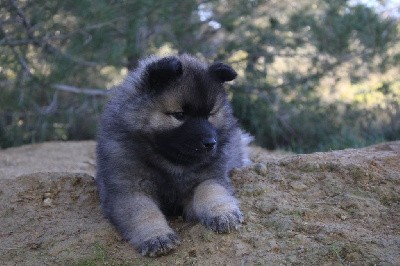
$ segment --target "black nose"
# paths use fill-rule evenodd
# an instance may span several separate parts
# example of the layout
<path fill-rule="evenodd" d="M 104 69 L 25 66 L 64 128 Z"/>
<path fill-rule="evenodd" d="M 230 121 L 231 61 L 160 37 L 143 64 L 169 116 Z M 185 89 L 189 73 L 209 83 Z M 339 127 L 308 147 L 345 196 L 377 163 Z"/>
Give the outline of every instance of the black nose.
<path fill-rule="evenodd" d="M 216 144 L 216 142 L 215 138 L 206 138 L 202 140 L 202 143 L 204 147 L 207 151 L 209 151 L 213 150 Z"/>

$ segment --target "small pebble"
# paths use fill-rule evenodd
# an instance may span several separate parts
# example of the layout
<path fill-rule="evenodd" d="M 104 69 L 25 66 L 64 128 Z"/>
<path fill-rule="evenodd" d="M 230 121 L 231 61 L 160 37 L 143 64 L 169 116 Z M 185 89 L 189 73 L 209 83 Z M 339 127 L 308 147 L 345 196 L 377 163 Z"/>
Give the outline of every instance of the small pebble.
<path fill-rule="evenodd" d="M 44 194 L 44 198 L 51 198 L 52 197 L 52 193 L 50 192 L 45 192 Z"/>
<path fill-rule="evenodd" d="M 296 191 L 303 191 L 307 189 L 308 187 L 306 185 L 299 181 L 294 181 L 290 183 L 291 188 Z"/>
<path fill-rule="evenodd" d="M 53 200 L 50 198 L 45 198 L 43 201 L 43 206 L 48 207 L 53 206 Z"/>
<path fill-rule="evenodd" d="M 256 163 L 253 167 L 253 168 L 259 175 L 266 176 L 268 172 L 267 166 L 265 164 L 261 163 Z"/>

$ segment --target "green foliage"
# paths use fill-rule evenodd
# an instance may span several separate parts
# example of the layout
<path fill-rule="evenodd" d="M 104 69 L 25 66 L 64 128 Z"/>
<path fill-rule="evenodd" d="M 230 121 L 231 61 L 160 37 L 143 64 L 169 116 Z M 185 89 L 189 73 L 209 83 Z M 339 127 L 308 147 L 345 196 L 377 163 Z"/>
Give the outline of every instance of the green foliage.
<path fill-rule="evenodd" d="M 362 146 L 379 141 L 400 139 L 400 89 L 399 72 L 400 52 L 399 17 L 382 14 L 373 8 L 360 4 L 352 4 L 348 1 L 307 0 L 297 1 L 249 1 L 245 0 L 175 1 L 122 0 L 72 1 L 28 1 L 9 0 L 0 2 L 0 147 L 4 148 L 28 143 L 53 140 L 89 139 L 95 137 L 96 126 L 105 98 L 84 93 L 78 94 L 57 89 L 56 83 L 77 88 L 110 88 L 120 80 L 126 71 L 135 67 L 139 58 L 153 53 L 188 52 L 211 61 L 218 60 L 229 62 L 239 71 L 239 77 L 230 91 L 235 112 L 244 128 L 254 134 L 258 144 L 271 149 L 281 148 L 304 152 Z M 347 84 L 347 90 L 342 89 L 340 84 Z"/>
<path fill-rule="evenodd" d="M 286 149 L 301 153 L 342 149 L 350 147 L 360 147 L 387 140 L 395 140 L 399 138 L 399 129 L 398 125 L 400 110 L 399 104 L 394 102 L 390 105 L 395 111 L 393 116 L 389 117 L 387 111 L 377 108 L 373 110 L 365 110 L 353 105 L 336 102 L 326 105 L 316 100 L 303 102 L 289 103 L 276 107 L 270 104 L 266 105 L 264 99 L 260 98 L 255 99 L 245 93 L 235 93 L 232 101 L 236 115 L 239 119 L 243 127 L 253 133 L 256 138 L 256 143 L 270 149 Z"/>

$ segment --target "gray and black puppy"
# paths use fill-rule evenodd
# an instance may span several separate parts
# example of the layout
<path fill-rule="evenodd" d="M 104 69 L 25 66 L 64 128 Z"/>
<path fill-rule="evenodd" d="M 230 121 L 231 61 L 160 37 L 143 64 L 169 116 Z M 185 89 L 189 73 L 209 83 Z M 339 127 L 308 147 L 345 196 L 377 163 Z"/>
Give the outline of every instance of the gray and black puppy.
<path fill-rule="evenodd" d="M 207 227 L 219 233 L 228 232 L 236 228 L 244 220 L 237 201 L 232 195 L 232 188 L 228 174 L 232 168 L 242 166 L 249 162 L 247 148 L 250 137 L 239 129 L 222 83 L 235 79 L 237 73 L 229 66 L 220 62 L 208 65 L 189 55 L 162 57 L 150 57 L 140 62 L 138 68 L 129 74 L 125 81 L 115 90 L 104 111 L 99 129 L 97 149 L 97 173 L 96 180 L 104 213 L 125 239 L 144 255 L 155 256 L 167 253 L 176 247 L 179 242 L 178 237 L 168 224 L 165 215 L 182 215 L 188 220 L 198 220 Z"/>

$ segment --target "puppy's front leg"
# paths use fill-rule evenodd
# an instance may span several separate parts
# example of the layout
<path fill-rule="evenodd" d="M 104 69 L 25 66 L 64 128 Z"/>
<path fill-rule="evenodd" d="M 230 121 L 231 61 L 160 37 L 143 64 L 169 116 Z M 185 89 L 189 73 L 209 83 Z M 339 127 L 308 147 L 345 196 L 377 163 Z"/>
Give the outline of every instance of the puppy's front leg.
<path fill-rule="evenodd" d="M 129 241 L 143 255 L 151 256 L 151 257 L 165 254 L 174 249 L 179 242 L 178 238 L 174 232 L 169 226 L 163 214 L 151 197 L 145 194 L 140 193 L 128 194 L 121 195 L 111 200 L 110 208 L 108 214 L 109 218 L 121 233 L 125 239 Z"/>
<path fill-rule="evenodd" d="M 229 192 L 226 188 L 214 180 L 207 180 L 196 186 L 190 208 L 194 215 L 196 217 L 207 227 L 219 233 L 229 232 L 234 229 L 237 229 L 238 225 L 243 221 L 243 216 L 238 206 L 238 202 Z"/>

